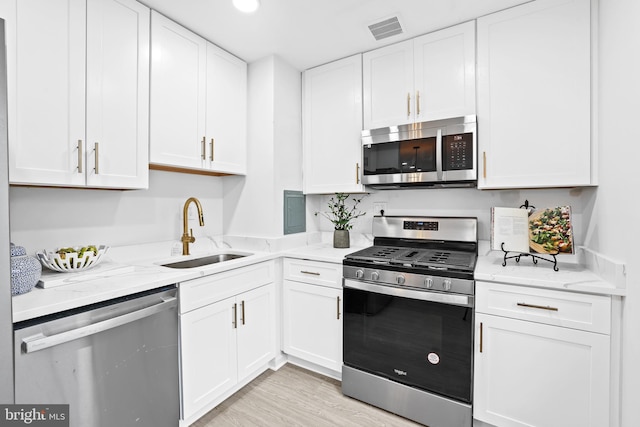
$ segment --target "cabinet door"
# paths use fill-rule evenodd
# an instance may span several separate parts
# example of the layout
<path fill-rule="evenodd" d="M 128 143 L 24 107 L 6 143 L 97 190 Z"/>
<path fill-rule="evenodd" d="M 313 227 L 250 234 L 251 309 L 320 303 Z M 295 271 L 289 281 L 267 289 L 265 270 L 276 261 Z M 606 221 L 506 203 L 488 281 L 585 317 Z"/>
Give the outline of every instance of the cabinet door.
<path fill-rule="evenodd" d="M 206 123 L 207 147 L 207 156 L 208 166 L 212 171 L 237 174 L 246 174 L 247 153 L 246 149 L 247 115 L 247 64 L 243 61 L 212 44 L 207 42 Z"/>
<path fill-rule="evenodd" d="M 151 27 L 152 37 L 151 64 L 150 162 L 161 165 L 181 167 L 202 168 L 205 163 L 205 123 L 204 119 L 206 88 L 206 41 L 202 38 L 154 11 L 152 15 Z"/>
<path fill-rule="evenodd" d="M 416 102 L 415 111 L 415 121 L 426 121 L 475 114 L 475 21 L 470 21 L 462 24 L 428 34 L 414 39 L 414 77 Z"/>
<path fill-rule="evenodd" d="M 303 75 L 304 85 L 303 103 L 304 107 L 303 129 L 304 193 L 309 194 L 322 194 L 340 192 L 362 192 L 364 188 L 360 181 L 362 114 L 362 70 L 361 55 L 355 55 L 338 61 L 305 71 Z"/>
<path fill-rule="evenodd" d="M 583 426 L 599 427 L 609 425 L 610 339 L 607 335 L 477 313 L 476 318 L 476 335 L 474 397 L 474 418 L 498 426 L 544 426 L 548 427 Z"/>
<path fill-rule="evenodd" d="M 15 86 L 15 99 L 9 101 L 10 116 L 14 115 L 9 141 L 9 175 L 11 183 L 61 185 L 85 185 L 85 179 L 85 44 L 86 10 L 85 0 L 18 0 L 16 8 L 16 44 L 7 48 L 17 50 L 16 62 L 9 64 L 10 86 Z"/>
<path fill-rule="evenodd" d="M 270 284 L 242 294 L 236 297 L 237 310 L 238 380 L 241 381 L 257 371 L 275 357 L 275 316 L 274 285 Z"/>
<path fill-rule="evenodd" d="M 364 128 L 368 129 L 399 125 L 413 122 L 415 118 L 415 105 L 413 53 L 413 39 L 378 49 L 363 54 L 363 88 Z"/>
<path fill-rule="evenodd" d="M 591 143 L 590 98 L 591 88 L 590 57 L 590 0 L 538 0 L 477 19 L 478 55 L 478 122 L 481 129 L 479 136 L 479 153 L 483 163 L 478 184 L 479 188 L 510 188 L 572 186 L 591 185 Z"/>
<path fill-rule="evenodd" d="M 336 371 L 341 371 L 342 363 L 342 289 L 337 289 L 285 280 L 284 285 L 283 328 L 284 352 L 299 358 Z"/>
<path fill-rule="evenodd" d="M 186 419 L 205 406 L 214 399 L 233 387 L 237 382 L 237 362 L 236 353 L 237 343 L 234 314 L 235 297 L 224 300 L 187 313 L 180 316 L 182 387 L 182 418 Z"/>
<path fill-rule="evenodd" d="M 134 0 L 88 0 L 87 10 L 87 185 L 126 188 L 148 188 L 149 39 L 149 9 Z"/>

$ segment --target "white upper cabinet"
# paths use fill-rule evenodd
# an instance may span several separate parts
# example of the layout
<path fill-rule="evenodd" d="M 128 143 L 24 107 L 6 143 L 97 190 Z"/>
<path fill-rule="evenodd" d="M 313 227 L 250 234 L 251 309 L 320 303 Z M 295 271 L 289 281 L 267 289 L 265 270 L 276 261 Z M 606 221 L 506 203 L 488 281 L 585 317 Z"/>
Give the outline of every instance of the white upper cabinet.
<path fill-rule="evenodd" d="M 206 118 L 207 156 L 210 169 L 221 172 L 237 174 L 246 174 L 247 154 L 246 148 L 247 128 L 247 64 L 243 61 L 212 44 L 207 42 Z"/>
<path fill-rule="evenodd" d="M 475 114 L 475 23 L 471 21 L 369 52 L 363 54 L 363 84 L 364 128 L 368 129 Z"/>
<path fill-rule="evenodd" d="M 152 12 L 151 119 L 150 152 L 150 162 L 161 167 L 194 169 L 214 172 L 240 174 L 246 173 L 246 154 L 247 78 L 246 63 L 211 44 L 201 37 L 156 12 Z"/>
<path fill-rule="evenodd" d="M 206 59 L 206 40 L 159 14 L 152 11 L 151 86 L 150 163 L 191 168 L 204 168 L 206 163 L 205 141 Z"/>
<path fill-rule="evenodd" d="M 88 186 L 130 188 L 148 188 L 149 112 L 149 9 L 139 3 L 129 0 L 88 0 L 87 17 L 87 88 L 86 120 L 87 134 L 86 144 L 87 166 L 86 178 Z"/>
<path fill-rule="evenodd" d="M 363 54 L 363 98 L 364 128 L 369 129 L 409 123 L 414 122 L 415 104 L 413 85 L 413 39 L 372 51 Z"/>
<path fill-rule="evenodd" d="M 594 184 L 591 133 L 591 23 L 590 0 L 539 0 L 479 18 L 477 22 L 478 52 L 478 115 L 480 172 L 478 188 L 568 187 Z"/>
<path fill-rule="evenodd" d="M 9 166 L 10 180 L 13 184 L 134 188 L 146 188 L 148 184 L 148 87 L 149 9 L 133 0 L 21 0 L 16 3 L 15 26 L 15 40 L 9 42 L 9 96 Z"/>
<path fill-rule="evenodd" d="M 475 21 L 471 21 L 413 39 L 414 63 L 414 79 L 416 103 L 415 110 L 415 122 L 427 121 L 475 114 L 476 109 L 475 84 Z"/>
<path fill-rule="evenodd" d="M 361 156 L 362 106 L 362 68 L 361 55 L 360 54 L 307 70 L 303 74 L 303 186 L 305 194 L 322 194 L 340 192 L 353 193 L 365 190 L 360 180 Z"/>

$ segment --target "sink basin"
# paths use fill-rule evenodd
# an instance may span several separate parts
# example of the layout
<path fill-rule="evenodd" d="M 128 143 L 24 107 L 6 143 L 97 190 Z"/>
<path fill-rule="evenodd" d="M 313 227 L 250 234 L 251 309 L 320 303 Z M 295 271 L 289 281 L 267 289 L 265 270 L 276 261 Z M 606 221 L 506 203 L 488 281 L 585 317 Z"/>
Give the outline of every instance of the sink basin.
<path fill-rule="evenodd" d="M 228 253 L 222 253 L 218 254 L 204 257 L 181 261 L 164 264 L 160 264 L 166 267 L 179 269 L 200 267 L 221 262 L 227 261 L 244 257 L 250 254 Z"/>

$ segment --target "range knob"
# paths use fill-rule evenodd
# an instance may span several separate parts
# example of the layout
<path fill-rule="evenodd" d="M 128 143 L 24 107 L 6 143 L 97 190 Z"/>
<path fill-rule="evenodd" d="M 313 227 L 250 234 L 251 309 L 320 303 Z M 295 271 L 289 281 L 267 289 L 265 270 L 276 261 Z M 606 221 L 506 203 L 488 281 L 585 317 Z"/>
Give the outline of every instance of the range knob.
<path fill-rule="evenodd" d="M 379 272 L 375 271 L 373 273 L 372 271 L 371 278 L 373 280 L 377 280 L 375 281 L 379 280 Z"/>
<path fill-rule="evenodd" d="M 430 277 L 426 277 L 424 281 L 426 287 L 430 289 L 433 287 L 433 279 Z"/>
<path fill-rule="evenodd" d="M 362 279 L 364 275 L 364 271 L 360 269 L 355 272 L 355 277 L 358 279 Z"/>
<path fill-rule="evenodd" d="M 443 284 L 443 289 L 447 291 L 451 290 L 451 280 L 449 279 L 444 279 Z"/>
<path fill-rule="evenodd" d="M 402 275 L 398 275 L 396 278 L 396 280 L 397 284 L 401 285 L 405 283 L 405 277 Z"/>

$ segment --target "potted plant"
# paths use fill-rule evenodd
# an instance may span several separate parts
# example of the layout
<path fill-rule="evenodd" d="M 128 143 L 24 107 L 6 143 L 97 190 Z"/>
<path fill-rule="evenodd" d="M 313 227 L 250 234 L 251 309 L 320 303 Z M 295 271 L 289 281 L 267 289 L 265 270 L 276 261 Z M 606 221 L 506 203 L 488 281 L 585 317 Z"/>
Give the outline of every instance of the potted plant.
<path fill-rule="evenodd" d="M 335 193 L 335 196 L 331 197 L 328 204 L 330 212 L 315 212 L 316 217 L 320 213 L 332 222 L 334 226 L 333 246 L 336 248 L 350 248 L 349 230 L 353 227 L 352 221 L 357 218 L 366 214 L 356 209 L 362 199 L 352 198 L 353 202 L 352 206 L 348 207 L 346 203 L 351 194 L 343 193 Z"/>

